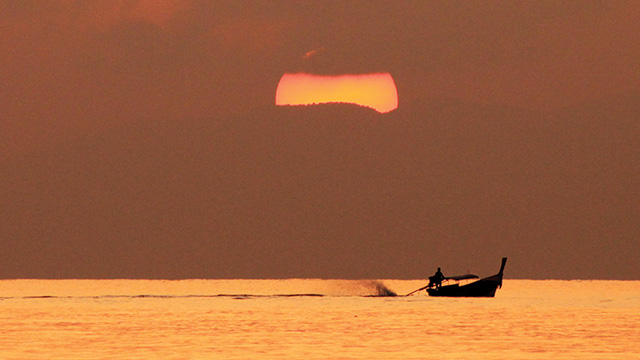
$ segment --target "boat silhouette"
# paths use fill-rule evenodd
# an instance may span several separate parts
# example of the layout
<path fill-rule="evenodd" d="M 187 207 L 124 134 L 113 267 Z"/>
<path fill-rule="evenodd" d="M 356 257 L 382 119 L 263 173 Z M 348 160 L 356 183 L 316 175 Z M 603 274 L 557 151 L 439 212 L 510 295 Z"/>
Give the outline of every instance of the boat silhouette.
<path fill-rule="evenodd" d="M 429 296 L 440 297 L 494 297 L 496 292 L 502 285 L 503 274 L 507 259 L 508 258 L 504 257 L 499 271 L 497 274 L 474 281 L 460 286 L 460 280 L 476 279 L 480 277 L 470 274 L 450 277 L 446 277 L 442 280 L 446 283 L 443 285 L 439 282 L 434 283 L 433 280 L 426 286 L 416 290 L 406 295 L 407 296 L 419 291 L 426 289 Z"/>

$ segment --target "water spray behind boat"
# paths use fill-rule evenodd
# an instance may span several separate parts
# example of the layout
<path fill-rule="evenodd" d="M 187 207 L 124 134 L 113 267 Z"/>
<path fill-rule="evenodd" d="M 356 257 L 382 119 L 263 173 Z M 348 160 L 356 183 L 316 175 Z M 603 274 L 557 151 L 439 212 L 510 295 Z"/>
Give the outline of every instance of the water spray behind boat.
<path fill-rule="evenodd" d="M 393 297 L 398 295 L 392 290 L 385 286 L 383 282 L 376 280 L 368 280 L 370 281 L 366 281 L 366 286 L 371 288 L 374 290 L 374 294 L 370 296 L 383 297 Z"/>

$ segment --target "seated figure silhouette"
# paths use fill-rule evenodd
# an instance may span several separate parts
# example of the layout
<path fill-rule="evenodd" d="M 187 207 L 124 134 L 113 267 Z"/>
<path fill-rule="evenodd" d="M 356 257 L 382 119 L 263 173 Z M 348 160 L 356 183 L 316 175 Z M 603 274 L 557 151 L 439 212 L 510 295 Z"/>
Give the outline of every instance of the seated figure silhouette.
<path fill-rule="evenodd" d="M 440 267 L 438 267 L 436 272 L 433 276 L 429 277 L 429 283 L 428 288 L 434 287 L 438 288 L 441 286 L 442 282 L 445 278 L 442 272 Z"/>

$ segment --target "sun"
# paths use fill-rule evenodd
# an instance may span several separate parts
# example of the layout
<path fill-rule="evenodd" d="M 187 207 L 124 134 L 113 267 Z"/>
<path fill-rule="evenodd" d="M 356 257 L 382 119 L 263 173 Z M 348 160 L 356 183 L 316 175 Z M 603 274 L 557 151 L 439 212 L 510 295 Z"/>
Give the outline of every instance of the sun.
<path fill-rule="evenodd" d="M 285 73 L 281 78 L 277 86 L 275 104 L 281 106 L 309 105 L 331 103 L 345 103 L 354 104 L 371 108 L 381 113 L 385 113 L 395 110 L 398 106 L 398 98 L 396 86 L 392 76 L 388 73 L 361 74 L 355 75 L 339 75 L 333 76 L 302 73 Z"/>

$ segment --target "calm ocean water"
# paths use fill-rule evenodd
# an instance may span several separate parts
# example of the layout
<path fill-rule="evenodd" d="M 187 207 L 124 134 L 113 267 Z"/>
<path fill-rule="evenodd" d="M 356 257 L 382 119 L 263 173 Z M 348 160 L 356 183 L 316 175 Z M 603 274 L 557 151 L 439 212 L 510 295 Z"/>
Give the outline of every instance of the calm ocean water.
<path fill-rule="evenodd" d="M 431 298 L 422 293 L 408 297 L 370 297 L 377 293 L 375 281 L 290 279 L 284 280 L 8 280 L 0 281 L 0 359 L 371 359 L 640 359 L 640 281 L 552 281 L 506 280 L 494 299 Z M 401 295 L 425 285 L 426 281 L 382 280 L 385 286 Z"/>

